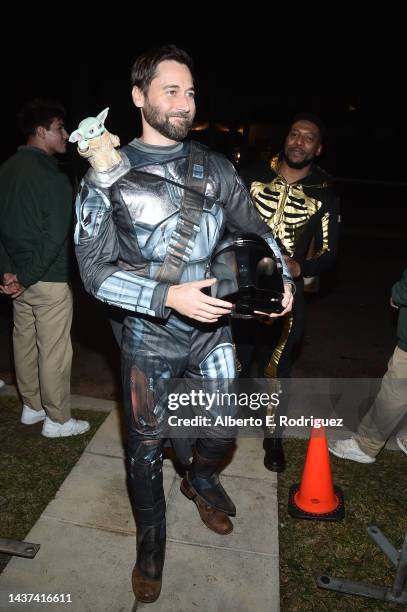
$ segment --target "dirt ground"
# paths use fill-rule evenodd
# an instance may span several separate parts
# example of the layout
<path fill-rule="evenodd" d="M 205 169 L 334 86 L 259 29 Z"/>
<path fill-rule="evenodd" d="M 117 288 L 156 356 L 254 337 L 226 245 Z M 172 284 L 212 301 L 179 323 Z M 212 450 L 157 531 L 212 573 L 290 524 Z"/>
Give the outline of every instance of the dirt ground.
<path fill-rule="evenodd" d="M 393 283 L 397 281 L 407 264 L 405 240 L 395 237 L 380 238 L 380 230 L 364 232 L 360 229 L 343 231 L 340 242 L 340 253 L 336 269 L 323 277 L 319 294 L 308 294 L 306 332 L 293 369 L 293 377 L 382 377 L 386 369 L 386 365 L 396 343 L 396 313 L 389 305 L 390 290 Z M 78 278 L 74 277 L 73 285 L 75 302 L 72 335 L 74 350 L 72 377 L 72 392 L 107 399 L 120 398 L 120 374 L 119 351 L 111 332 L 104 305 L 85 293 Z M 12 355 L 11 323 L 12 311 L 10 303 L 3 297 L 0 301 L 0 377 L 8 383 L 15 383 Z"/>

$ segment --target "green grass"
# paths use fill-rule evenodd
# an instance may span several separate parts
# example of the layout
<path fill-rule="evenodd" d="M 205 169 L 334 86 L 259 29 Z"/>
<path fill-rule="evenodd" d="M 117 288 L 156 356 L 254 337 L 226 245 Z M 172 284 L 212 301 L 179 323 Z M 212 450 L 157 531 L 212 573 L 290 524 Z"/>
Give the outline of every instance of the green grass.
<path fill-rule="evenodd" d="M 287 440 L 284 444 L 287 461 L 287 470 L 279 476 L 279 517 L 281 608 L 283 612 L 306 611 L 315 612 L 332 611 L 401 610 L 403 606 L 325 591 L 316 587 L 315 576 L 319 574 L 328 574 L 337 578 L 343 578 L 392 587 L 396 569 L 369 537 L 366 530 L 369 524 L 376 524 L 397 549 L 401 548 L 407 526 L 407 457 L 400 452 L 382 451 L 375 464 L 361 464 L 331 457 L 331 465 L 334 483 L 344 491 L 346 516 L 343 521 L 334 523 L 294 519 L 287 512 L 289 486 L 300 481 L 308 442 L 297 440 Z"/>
<path fill-rule="evenodd" d="M 91 423 L 91 429 L 83 435 L 57 439 L 48 439 L 41 435 L 42 422 L 28 427 L 20 423 L 21 402 L 13 397 L 0 396 L 0 537 L 23 540 L 50 501 L 54 498 L 55 494 L 78 460 L 89 442 L 106 417 L 107 413 L 81 410 L 72 412 L 74 417 L 87 420 Z M 9 559 L 9 555 L 0 555 L 0 573 Z"/>

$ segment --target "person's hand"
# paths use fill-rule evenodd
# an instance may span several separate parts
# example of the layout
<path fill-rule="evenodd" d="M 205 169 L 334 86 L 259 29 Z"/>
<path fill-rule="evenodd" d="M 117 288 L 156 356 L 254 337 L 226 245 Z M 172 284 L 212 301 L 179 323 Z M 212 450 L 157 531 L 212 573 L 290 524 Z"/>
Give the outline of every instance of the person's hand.
<path fill-rule="evenodd" d="M 3 278 L 3 284 L 0 288 L 1 293 L 8 295 L 13 299 L 17 297 L 23 293 L 25 289 L 18 280 L 16 275 L 12 273 L 4 273 Z"/>
<path fill-rule="evenodd" d="M 398 307 L 393 301 L 392 296 L 390 299 L 390 305 L 392 308 L 399 309 L 399 305 Z"/>
<path fill-rule="evenodd" d="M 273 318 L 284 316 L 288 312 L 292 310 L 293 301 L 292 284 L 288 282 L 284 282 L 284 292 L 281 304 L 284 310 L 280 313 L 266 313 L 259 311 L 254 311 L 255 314 L 262 315 L 266 317 Z"/>
<path fill-rule="evenodd" d="M 26 288 L 19 283 L 16 283 L 14 289 L 13 293 L 10 294 L 12 299 L 14 299 L 18 297 L 24 292 Z"/>
<path fill-rule="evenodd" d="M 217 321 L 222 316 L 230 314 L 233 305 L 223 300 L 211 297 L 203 293 L 201 289 L 211 286 L 217 282 L 215 278 L 189 282 L 178 285 L 174 285 L 169 288 L 167 296 L 166 306 L 175 310 L 180 314 L 204 323 L 212 323 Z"/>
<path fill-rule="evenodd" d="M 298 278 L 301 274 L 301 267 L 299 263 L 292 258 L 287 255 L 283 255 L 284 260 L 290 273 L 293 279 L 294 278 Z"/>

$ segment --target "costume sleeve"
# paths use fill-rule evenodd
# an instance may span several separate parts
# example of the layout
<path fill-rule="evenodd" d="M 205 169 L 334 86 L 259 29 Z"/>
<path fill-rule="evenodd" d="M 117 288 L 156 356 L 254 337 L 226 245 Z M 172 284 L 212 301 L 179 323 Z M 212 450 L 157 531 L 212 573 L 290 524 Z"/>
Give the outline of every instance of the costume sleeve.
<path fill-rule="evenodd" d="M 115 224 L 112 217 L 112 207 L 110 199 L 110 191 L 92 186 L 82 181 L 76 202 L 75 251 L 81 276 L 86 290 L 100 300 L 112 305 L 134 312 L 160 318 L 166 318 L 171 310 L 165 306 L 169 284 L 157 282 L 149 278 L 138 275 L 133 272 L 124 270 L 117 265 L 119 250 Z"/>
<path fill-rule="evenodd" d="M 401 278 L 398 282 L 393 285 L 392 290 L 392 298 L 395 305 L 401 307 L 407 307 L 407 269 L 405 269 Z"/>
<path fill-rule="evenodd" d="M 9 257 L 8 253 L 3 245 L 0 236 L 0 284 L 2 284 L 3 275 L 8 272 L 13 272 L 12 264 Z"/>
<path fill-rule="evenodd" d="M 301 266 L 302 276 L 309 277 L 314 276 L 324 271 L 330 267 L 337 256 L 339 231 L 340 208 L 338 196 L 333 195 L 330 199 L 329 203 L 322 207 L 321 212 L 317 219 L 317 225 L 314 229 L 314 233 L 316 249 L 315 253 L 308 259 L 299 262 Z M 294 260 L 297 256 L 294 252 Z M 314 225 L 311 222 L 310 228 Z"/>
<path fill-rule="evenodd" d="M 221 167 L 221 171 L 224 176 L 222 184 L 227 186 L 228 191 L 225 195 L 226 226 L 229 232 L 233 232 L 254 233 L 265 239 L 280 262 L 284 279 L 291 282 L 292 278 L 282 256 L 281 251 L 269 227 L 259 216 L 253 204 L 248 191 L 243 182 L 236 172 L 232 164 L 226 160 L 222 160 Z"/>

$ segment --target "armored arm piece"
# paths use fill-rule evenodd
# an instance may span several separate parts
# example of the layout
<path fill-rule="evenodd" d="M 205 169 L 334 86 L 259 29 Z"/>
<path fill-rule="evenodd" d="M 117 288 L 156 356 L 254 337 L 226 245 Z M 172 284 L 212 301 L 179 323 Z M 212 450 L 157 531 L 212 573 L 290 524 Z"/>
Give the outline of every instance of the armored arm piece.
<path fill-rule="evenodd" d="M 86 290 L 100 300 L 115 306 L 134 312 L 164 319 L 169 313 L 169 309 L 165 306 L 169 285 L 155 281 L 119 267 L 117 263 L 119 256 L 119 249 L 115 226 L 112 216 L 112 209 L 108 190 L 97 188 L 82 181 L 80 190 L 76 202 L 75 250 L 81 276 Z"/>

